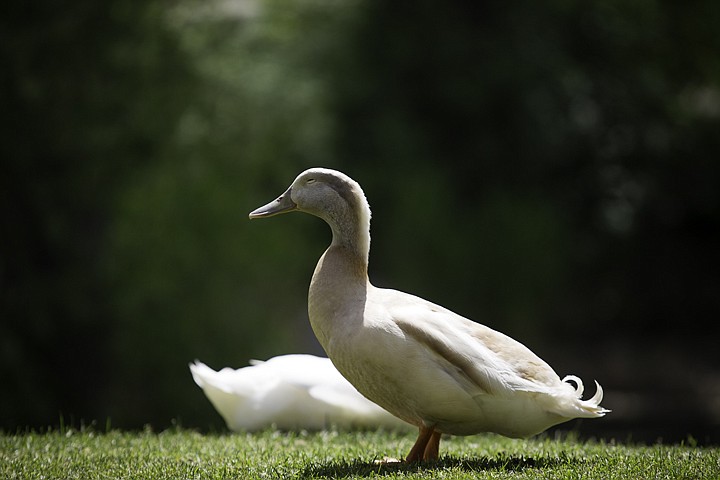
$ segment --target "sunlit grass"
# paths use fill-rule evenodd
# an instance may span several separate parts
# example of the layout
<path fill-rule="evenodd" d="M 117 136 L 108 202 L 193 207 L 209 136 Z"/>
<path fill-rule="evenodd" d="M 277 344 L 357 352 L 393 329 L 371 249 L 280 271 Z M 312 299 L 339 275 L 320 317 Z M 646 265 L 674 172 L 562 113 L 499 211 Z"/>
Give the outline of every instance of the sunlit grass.
<path fill-rule="evenodd" d="M 287 433 L 268 431 L 256 434 L 202 434 L 187 430 L 100 433 L 90 430 L 68 430 L 45 433 L 3 434 L 0 438 L 0 479 L 113 479 L 117 478 L 178 479 L 356 478 L 379 477 L 390 479 L 537 478 L 575 479 L 580 478 L 623 479 L 631 478 L 720 479 L 720 448 L 700 448 L 691 444 L 646 446 L 545 438 L 513 440 L 497 436 L 449 437 L 443 440 L 440 460 L 434 464 L 403 466 L 379 465 L 374 461 L 385 457 L 400 457 L 408 451 L 414 439 L 413 435 L 390 432 L 349 432 Z"/>

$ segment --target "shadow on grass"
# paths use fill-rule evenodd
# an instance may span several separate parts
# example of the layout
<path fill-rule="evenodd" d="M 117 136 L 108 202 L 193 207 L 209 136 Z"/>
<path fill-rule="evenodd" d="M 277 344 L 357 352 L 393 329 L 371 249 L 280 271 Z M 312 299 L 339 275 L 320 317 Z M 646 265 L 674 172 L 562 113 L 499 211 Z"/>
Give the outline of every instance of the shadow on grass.
<path fill-rule="evenodd" d="M 422 471 L 459 470 L 465 472 L 500 471 L 505 472 L 518 472 L 528 469 L 542 469 L 577 463 L 582 461 L 563 454 L 556 457 L 541 457 L 507 456 L 501 454 L 495 457 L 463 458 L 448 456 L 442 457 L 436 462 L 406 465 L 401 463 L 389 464 L 378 464 L 371 462 L 357 460 L 347 461 L 342 460 L 308 465 L 302 473 L 301 478 L 345 478 L 353 476 L 389 475 L 401 472 L 407 472 L 412 473 Z"/>

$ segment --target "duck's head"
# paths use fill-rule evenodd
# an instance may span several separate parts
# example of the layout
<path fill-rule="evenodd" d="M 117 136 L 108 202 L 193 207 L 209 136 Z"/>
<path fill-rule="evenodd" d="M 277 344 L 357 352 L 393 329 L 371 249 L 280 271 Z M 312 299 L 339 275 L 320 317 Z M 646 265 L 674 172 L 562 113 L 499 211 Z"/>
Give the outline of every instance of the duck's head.
<path fill-rule="evenodd" d="M 370 209 L 364 194 L 359 184 L 343 173 L 335 170 L 320 168 L 311 168 L 301 173 L 284 193 L 271 202 L 249 213 L 249 219 L 263 218 L 293 211 L 302 211 L 322 218 L 330 225 L 337 240 L 341 240 L 344 236 L 353 243 L 358 239 L 367 236 L 367 244 L 360 247 L 369 249 L 369 233 Z"/>
<path fill-rule="evenodd" d="M 286 191 L 275 200 L 249 213 L 249 219 L 263 218 L 296 210 L 316 215 L 329 221 L 344 210 L 346 214 L 357 216 L 370 216 L 369 208 L 363 192 L 359 184 L 343 173 L 335 170 L 320 168 L 311 168 L 301 173 Z"/>

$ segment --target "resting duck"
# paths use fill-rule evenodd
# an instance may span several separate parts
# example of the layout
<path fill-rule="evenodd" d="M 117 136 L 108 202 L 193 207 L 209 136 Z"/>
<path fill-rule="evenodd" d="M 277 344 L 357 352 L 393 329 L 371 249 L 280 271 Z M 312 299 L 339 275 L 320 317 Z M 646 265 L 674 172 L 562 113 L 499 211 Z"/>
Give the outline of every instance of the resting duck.
<path fill-rule="evenodd" d="M 345 174 L 330 169 L 312 168 L 300 174 L 279 198 L 249 213 L 251 220 L 297 210 L 326 220 L 332 231 L 332 242 L 317 264 L 309 287 L 308 314 L 314 333 L 337 369 L 362 394 L 399 418 L 419 428 L 418 438 L 405 459 L 407 463 L 437 460 L 441 434 L 467 435 L 491 431 L 511 438 L 532 436 L 552 426 L 578 417 L 599 418 L 609 411 L 600 406 L 604 391 L 596 381 L 596 394 L 588 400 L 581 400 L 583 385 L 579 378 L 571 375 L 561 379 L 549 365 L 521 343 L 497 331 L 467 319 L 447 309 L 407 293 L 373 286 L 368 279 L 370 209 L 361 186 Z"/>
<path fill-rule="evenodd" d="M 403 429 L 409 426 L 359 394 L 356 389 L 341 376 L 329 359 L 311 355 L 293 354 L 274 357 L 266 361 L 252 360 L 250 366 L 238 369 L 225 368 L 217 372 L 199 361 L 189 365 L 193 378 L 225 421 L 229 429 L 235 431 L 255 431 L 273 427 L 283 430 L 319 430 L 332 426 L 342 428 L 372 428 Z"/>

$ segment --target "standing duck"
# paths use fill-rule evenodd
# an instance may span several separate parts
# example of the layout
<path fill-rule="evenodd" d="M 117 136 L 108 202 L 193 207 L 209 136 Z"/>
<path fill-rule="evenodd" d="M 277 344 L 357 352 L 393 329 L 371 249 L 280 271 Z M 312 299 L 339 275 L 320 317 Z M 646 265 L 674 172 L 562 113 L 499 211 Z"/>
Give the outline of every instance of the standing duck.
<path fill-rule="evenodd" d="M 561 379 L 549 365 L 521 343 L 499 332 L 465 318 L 447 309 L 407 293 L 375 287 L 368 279 L 370 208 L 360 185 L 343 173 L 329 169 L 313 168 L 300 174 L 282 196 L 248 214 L 252 220 L 297 210 L 316 216 L 327 222 L 332 231 L 332 242 L 318 261 L 309 287 L 308 314 L 314 333 L 337 369 L 359 392 L 399 418 L 419 428 L 418 438 L 404 461 L 408 463 L 437 460 L 441 434 L 468 435 L 488 431 L 515 438 L 535 435 L 554 425 L 579 417 L 590 418 L 600 417 L 609 411 L 600 406 L 604 393 L 597 382 L 595 396 L 582 401 L 583 385 L 579 378 L 571 375 Z"/>

